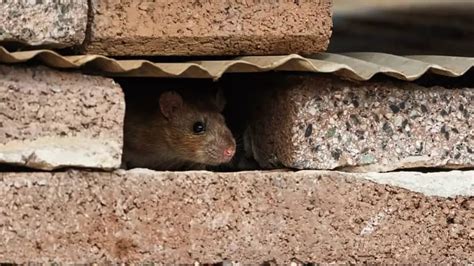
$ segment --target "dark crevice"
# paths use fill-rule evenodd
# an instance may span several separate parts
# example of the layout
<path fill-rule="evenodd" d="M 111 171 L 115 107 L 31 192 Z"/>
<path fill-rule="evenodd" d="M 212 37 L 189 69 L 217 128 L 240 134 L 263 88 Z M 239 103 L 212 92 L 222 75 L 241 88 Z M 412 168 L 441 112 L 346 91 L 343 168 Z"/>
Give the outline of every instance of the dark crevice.
<path fill-rule="evenodd" d="M 125 95 L 126 107 L 126 112 L 131 110 L 131 105 L 127 104 L 128 102 L 143 98 L 147 102 L 149 101 L 145 99 L 158 99 L 156 94 L 157 84 L 158 80 L 160 90 L 178 88 L 216 88 L 226 87 L 224 91 L 227 104 L 223 112 L 227 125 L 231 131 L 237 144 L 237 153 L 234 157 L 234 160 L 229 164 L 211 167 L 208 167 L 208 170 L 216 172 L 227 172 L 260 170 L 257 163 L 249 160 L 245 162 L 245 169 L 236 167 L 244 153 L 243 133 L 249 115 L 248 111 L 248 99 L 246 98 L 249 90 L 241 90 L 237 92 L 238 87 L 227 87 L 229 81 L 226 77 L 217 82 L 207 79 L 187 79 L 145 78 L 115 78 L 114 80 L 121 85 Z M 156 104 L 158 105 L 158 100 L 156 100 Z"/>
<path fill-rule="evenodd" d="M 409 172 L 430 173 L 442 172 L 459 171 L 470 171 L 474 170 L 474 167 L 468 167 L 452 168 L 430 167 L 414 167 L 410 168 L 404 168 L 396 169 L 388 171 L 382 171 L 378 173 L 384 173 L 405 172 Z M 352 173 L 363 174 L 367 172 L 354 171 L 359 168 L 363 168 L 365 166 L 340 166 L 342 167 L 337 167 L 333 169 L 328 170 L 330 171 L 338 171 L 348 173 Z M 314 170 L 326 170 L 328 169 L 311 169 Z"/>
<path fill-rule="evenodd" d="M 92 27 L 94 20 L 94 7 L 92 1 L 93 0 L 87 0 L 88 9 L 87 12 L 87 21 L 85 34 L 85 38 L 83 42 L 77 50 L 79 53 L 83 53 L 88 45 L 91 43 L 92 37 Z"/>
<path fill-rule="evenodd" d="M 389 172 L 418 172 L 425 173 L 444 172 L 448 172 L 456 170 L 461 171 L 470 171 L 474 170 L 474 167 L 468 167 L 453 169 L 444 168 L 428 167 L 415 167 L 413 168 L 397 169 Z"/>
<path fill-rule="evenodd" d="M 110 170 L 108 170 L 100 168 L 94 168 L 72 167 L 59 167 L 55 169 L 51 170 L 45 170 L 34 168 L 29 167 L 21 165 L 9 164 L 0 164 L 0 173 L 13 173 L 11 172 L 26 173 L 40 172 L 49 173 L 56 173 L 73 171 L 94 172 L 110 172 Z"/>

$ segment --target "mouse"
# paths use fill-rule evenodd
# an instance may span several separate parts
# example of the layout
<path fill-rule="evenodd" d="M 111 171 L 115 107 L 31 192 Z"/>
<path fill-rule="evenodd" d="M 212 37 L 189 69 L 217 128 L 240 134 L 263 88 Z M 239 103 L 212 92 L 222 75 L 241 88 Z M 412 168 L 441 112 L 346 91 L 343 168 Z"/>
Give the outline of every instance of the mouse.
<path fill-rule="evenodd" d="M 153 94 L 140 93 L 142 97 L 128 97 L 124 125 L 124 149 L 122 163 L 122 167 L 127 169 L 134 168 L 147 168 L 155 170 L 205 170 L 211 167 L 229 163 L 233 158 L 236 151 L 236 142 L 229 128 L 222 113 L 226 103 L 222 89 L 208 91 L 187 89 L 169 89 L 160 91 L 155 89 Z"/>

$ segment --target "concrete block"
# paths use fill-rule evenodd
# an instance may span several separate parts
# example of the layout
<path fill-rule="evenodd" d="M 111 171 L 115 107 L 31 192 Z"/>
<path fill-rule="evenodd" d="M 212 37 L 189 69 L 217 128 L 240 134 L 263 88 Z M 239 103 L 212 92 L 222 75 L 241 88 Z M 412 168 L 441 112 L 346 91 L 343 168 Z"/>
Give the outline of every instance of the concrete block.
<path fill-rule="evenodd" d="M 384 263 L 470 264 L 474 261 L 472 249 L 474 225 L 473 171 L 457 171 L 441 173 L 451 182 L 464 184 L 465 196 L 452 191 L 451 197 L 428 196 L 398 187 L 380 184 L 366 180 L 369 174 L 354 174 L 321 171 L 213 173 L 209 172 L 157 172 L 141 169 L 130 171 L 104 172 L 0 173 L 0 262 L 58 262 L 65 263 L 156 262 L 166 264 L 218 263 L 225 259 L 246 264 L 305 262 L 326 263 Z M 406 179 L 416 179 L 420 183 L 440 176 L 427 173 L 399 172 Z M 370 174 L 370 179 L 388 180 L 392 174 L 383 173 Z M 423 186 L 432 187 L 431 182 L 425 182 Z"/>
<path fill-rule="evenodd" d="M 47 170 L 71 166 L 109 169 L 118 168 L 121 160 L 123 137 L 123 123 L 125 106 L 123 93 L 119 85 L 115 84 L 113 80 L 106 78 L 51 70 L 45 67 L 34 67 L 30 68 L 5 66 L 0 66 L 0 163 L 12 164 Z"/>
<path fill-rule="evenodd" d="M 37 1 L 27 0 L 25 1 L 0 1 L 0 43 L 5 41 L 14 42 L 19 42 L 31 45 L 38 45 L 55 48 L 61 48 L 74 46 L 78 46 L 83 43 L 86 35 L 86 30 L 88 10 L 87 0 L 61 1 Z"/>
<path fill-rule="evenodd" d="M 92 0 L 93 10 L 93 21 L 90 41 L 85 47 L 87 52 L 116 56 L 123 55 L 238 55 L 308 53 L 323 52 L 328 46 L 332 24 L 330 8 L 332 0 L 286 1 L 210 1 L 206 0 L 192 1 L 134 1 L 130 0 L 120 1 L 116 0 L 106 1 Z"/>
<path fill-rule="evenodd" d="M 351 82 L 332 77 L 301 75 L 279 76 L 274 79 L 271 88 L 261 90 L 264 94 L 257 97 L 262 100 L 247 133 L 252 142 L 249 149 L 262 167 L 269 168 L 282 165 L 287 167 L 299 169 L 343 169 L 353 171 L 388 171 L 396 169 L 424 167 L 461 168 L 474 167 L 474 88 L 448 89 L 436 86 L 428 88 L 405 82 L 388 81 Z"/>

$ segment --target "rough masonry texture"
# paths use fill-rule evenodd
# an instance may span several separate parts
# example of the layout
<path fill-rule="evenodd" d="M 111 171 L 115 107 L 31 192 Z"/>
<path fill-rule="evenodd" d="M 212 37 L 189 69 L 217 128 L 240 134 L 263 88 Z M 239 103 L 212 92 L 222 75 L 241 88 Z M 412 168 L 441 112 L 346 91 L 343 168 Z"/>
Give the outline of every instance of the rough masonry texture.
<path fill-rule="evenodd" d="M 93 167 L 108 169 L 116 168 L 120 166 L 122 150 L 123 124 L 125 105 L 122 89 L 110 79 L 73 73 L 60 72 L 43 67 L 36 67 L 32 68 L 4 66 L 0 66 L 0 163 L 17 165 L 48 170 L 66 166 Z"/>
<path fill-rule="evenodd" d="M 29 262 L 99 263 L 110 262 L 158 262 L 168 264 L 217 263 L 225 259 L 246 264 L 303 262 L 340 263 L 460 263 L 465 264 L 474 262 L 474 187 L 472 182 L 466 186 L 466 195 L 447 198 L 425 195 L 400 188 L 366 181 L 364 175 L 322 171 L 213 173 L 209 172 L 157 172 L 141 169 L 130 171 L 106 172 L 0 173 L 0 262 Z M 458 177 L 474 177 L 474 172 L 444 172 L 446 178 L 456 182 Z M 401 173 L 397 175 L 420 180 L 430 179 L 432 174 Z M 380 178 L 388 174 L 379 173 Z"/>
<path fill-rule="evenodd" d="M 19 42 L 31 45 L 39 45 L 56 48 L 75 46 L 82 44 L 86 35 L 86 31 L 88 7 L 86 0 L 75 0 L 73 1 L 0 1 L 0 42 Z"/>
<path fill-rule="evenodd" d="M 92 0 L 93 10 L 93 21 L 91 29 L 91 38 L 85 47 L 87 52 L 109 55 L 238 55 L 306 53 L 314 53 L 324 51 L 328 45 L 332 27 L 331 10 L 331 0 L 285 1 L 211 1 L 207 0 L 165 1 L 138 1 L 130 0 L 120 1 L 116 0 L 106 1 Z"/>
<path fill-rule="evenodd" d="M 474 167 L 474 88 L 447 89 L 442 87 L 422 87 L 412 83 L 391 81 L 371 82 L 351 82 L 332 77 L 304 75 L 275 76 L 270 88 L 262 88 L 263 94 L 256 98 L 263 99 L 259 106 L 247 133 L 252 138 L 252 153 L 262 167 L 269 168 L 281 165 L 299 169 L 328 169 L 341 168 L 354 171 L 387 171 L 402 168 L 431 167 L 457 168 Z"/>

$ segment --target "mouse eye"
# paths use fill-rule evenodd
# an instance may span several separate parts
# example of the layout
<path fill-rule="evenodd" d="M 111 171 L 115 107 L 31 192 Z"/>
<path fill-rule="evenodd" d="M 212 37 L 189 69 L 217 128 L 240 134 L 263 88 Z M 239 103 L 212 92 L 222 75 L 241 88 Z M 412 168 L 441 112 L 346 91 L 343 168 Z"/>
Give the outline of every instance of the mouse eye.
<path fill-rule="evenodd" d="M 196 122 L 195 124 L 194 122 L 193 128 L 193 132 L 196 134 L 200 134 L 204 133 L 204 132 L 206 129 L 205 124 L 202 122 Z"/>

